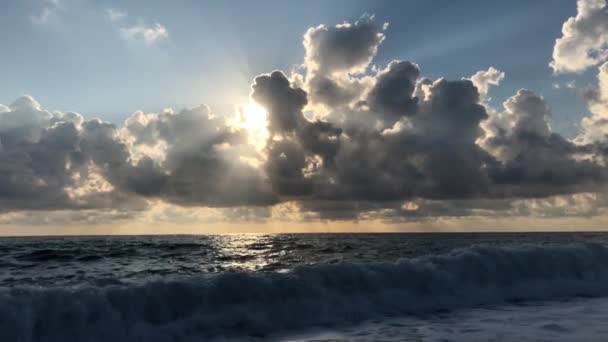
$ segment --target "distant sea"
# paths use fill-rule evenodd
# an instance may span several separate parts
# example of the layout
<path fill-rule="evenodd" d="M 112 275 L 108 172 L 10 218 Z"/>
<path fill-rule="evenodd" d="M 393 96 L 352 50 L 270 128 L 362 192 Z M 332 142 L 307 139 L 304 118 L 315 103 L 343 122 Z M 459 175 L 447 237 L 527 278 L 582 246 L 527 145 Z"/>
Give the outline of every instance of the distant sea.
<path fill-rule="evenodd" d="M 0 238 L 0 341 L 88 341 L 320 341 L 593 341 L 608 340 L 608 237 L 606 233 L 565 233 L 459 234 L 309 234 L 174 236 L 42 237 Z"/>

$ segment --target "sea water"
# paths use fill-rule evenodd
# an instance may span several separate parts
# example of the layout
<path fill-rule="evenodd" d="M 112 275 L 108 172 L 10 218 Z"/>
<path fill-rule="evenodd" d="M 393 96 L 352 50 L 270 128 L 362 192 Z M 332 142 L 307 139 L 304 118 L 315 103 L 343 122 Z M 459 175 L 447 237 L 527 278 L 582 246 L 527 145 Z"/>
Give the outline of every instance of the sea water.
<path fill-rule="evenodd" d="M 608 339 L 608 330 L 603 324 L 608 312 L 608 233 L 522 233 L 518 234 L 310 234 L 102 237 L 32 237 L 0 239 L 0 341 L 304 341 L 311 340 L 378 341 L 594 341 Z"/>

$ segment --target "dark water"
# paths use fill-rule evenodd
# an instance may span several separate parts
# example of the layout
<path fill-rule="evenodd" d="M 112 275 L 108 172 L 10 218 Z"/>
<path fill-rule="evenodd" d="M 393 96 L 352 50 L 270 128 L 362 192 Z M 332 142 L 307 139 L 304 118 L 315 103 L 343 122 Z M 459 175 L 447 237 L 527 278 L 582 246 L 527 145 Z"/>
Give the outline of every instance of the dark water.
<path fill-rule="evenodd" d="M 522 234 L 333 234 L 187 236 L 8 238 L 0 239 L 0 341 L 151 341 L 270 340 L 285 332 L 348 326 L 368 321 L 383 322 L 400 317 L 417 317 L 418 322 L 435 313 L 517 303 L 528 307 L 539 301 L 560 303 L 565 298 L 604 298 L 608 293 L 608 234 L 600 233 Z"/>
<path fill-rule="evenodd" d="M 408 258 L 431 254 L 443 254 L 455 249 L 473 246 L 511 246 L 525 244 L 566 244 L 576 242 L 606 243 L 608 235 L 604 233 L 532 233 L 502 234 L 284 234 L 264 235 L 258 234 L 198 236 L 117 236 L 95 237 L 44 237 L 0 238 L 0 286 L 21 286 L 25 285 L 60 286 L 83 284 L 108 284 L 143 281 L 170 277 L 229 271 L 277 271 L 290 269 L 301 265 L 330 264 L 342 262 L 365 263 L 384 261 L 392 262 L 402 258 Z"/>

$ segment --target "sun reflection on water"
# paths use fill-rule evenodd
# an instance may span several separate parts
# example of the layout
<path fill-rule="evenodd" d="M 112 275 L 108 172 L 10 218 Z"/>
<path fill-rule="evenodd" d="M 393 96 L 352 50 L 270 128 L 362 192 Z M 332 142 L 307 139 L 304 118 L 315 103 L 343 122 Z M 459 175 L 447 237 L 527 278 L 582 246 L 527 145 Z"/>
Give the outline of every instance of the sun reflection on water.
<path fill-rule="evenodd" d="M 255 234 L 236 234 L 232 235 L 223 235 L 214 237 L 214 253 L 217 261 L 221 262 L 221 267 L 229 269 L 238 270 L 256 271 L 265 270 L 279 270 L 288 265 L 281 265 L 280 258 L 288 252 L 275 243 L 275 237 L 271 235 Z"/>

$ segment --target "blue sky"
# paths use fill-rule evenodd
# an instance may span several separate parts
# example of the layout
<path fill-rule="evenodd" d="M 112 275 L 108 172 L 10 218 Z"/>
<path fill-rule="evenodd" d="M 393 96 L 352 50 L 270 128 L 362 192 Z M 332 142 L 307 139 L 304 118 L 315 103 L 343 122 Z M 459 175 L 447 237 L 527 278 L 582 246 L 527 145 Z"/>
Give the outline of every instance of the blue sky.
<path fill-rule="evenodd" d="M 574 80 L 579 87 L 593 82 L 594 74 L 554 76 L 548 65 L 554 40 L 559 37 L 562 23 L 577 10 L 573 0 L 515 1 L 275 1 L 158 1 L 154 0 L 110 1 L 61 0 L 56 4 L 49 0 L 3 1 L 0 25 L 0 45 L 3 51 L 0 72 L 7 81 L 0 84 L 0 103 L 8 103 L 23 94 L 32 94 L 49 109 L 71 110 L 117 122 L 136 110 L 158 111 L 166 107 L 181 108 L 207 103 L 217 112 L 229 111 L 234 103 L 246 100 L 252 80 L 256 75 L 278 69 L 288 71 L 303 62 L 302 34 L 310 27 L 325 23 L 330 25 L 357 18 L 364 13 L 375 14 L 378 20 L 390 22 L 386 40 L 380 47 L 375 63 L 382 67 L 392 59 L 407 59 L 419 64 L 425 76 L 458 79 L 492 66 L 506 72 L 506 79 L 492 94 L 494 102 L 500 102 L 521 88 L 529 88 L 544 96 L 553 110 L 553 128 L 569 136 L 576 132 L 574 126 L 586 112 L 584 104 L 574 90 L 554 87 Z M 169 37 L 153 44 L 124 39 L 120 29 L 138 24 L 150 25 L 163 24 Z M 41 15 L 45 8 L 55 6 L 53 16 L 46 23 L 35 23 L 32 17 Z M 111 8 L 127 15 L 116 22 L 111 21 L 106 12 Z"/>

